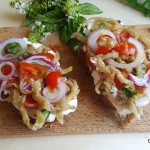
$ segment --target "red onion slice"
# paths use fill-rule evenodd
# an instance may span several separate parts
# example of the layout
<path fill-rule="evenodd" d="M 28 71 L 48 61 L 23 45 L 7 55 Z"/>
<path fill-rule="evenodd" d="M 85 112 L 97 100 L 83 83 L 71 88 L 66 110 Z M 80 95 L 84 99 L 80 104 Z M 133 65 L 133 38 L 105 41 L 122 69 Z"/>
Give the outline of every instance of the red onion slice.
<path fill-rule="evenodd" d="M 134 84 L 138 85 L 139 86 L 143 86 L 147 85 L 147 81 L 143 78 L 138 77 L 130 73 L 129 76 L 130 80 L 134 82 Z"/>
<path fill-rule="evenodd" d="M 67 87 L 64 81 L 60 81 L 57 88 L 53 91 L 50 91 L 49 88 L 45 87 L 47 88 L 44 88 L 43 93 L 44 97 L 45 97 L 53 103 L 61 101 L 65 96 L 67 92 Z"/>
<path fill-rule="evenodd" d="M 15 56 L 8 54 L 4 56 L 0 56 L 0 62 L 12 61 L 19 58 L 21 55 Z"/>
<path fill-rule="evenodd" d="M 55 91 L 49 91 L 51 90 L 47 87 L 46 86 L 43 90 L 43 95 L 49 100 L 53 100 L 57 98 L 59 94 L 59 90 L 57 89 L 53 90 Z"/>
<path fill-rule="evenodd" d="M 46 59 L 47 61 L 47 57 L 45 56 L 40 55 L 42 54 L 35 54 L 31 56 L 26 59 L 28 61 L 36 59 Z"/>
<path fill-rule="evenodd" d="M 144 78 L 149 84 L 150 80 L 150 70 L 144 75 Z"/>
<path fill-rule="evenodd" d="M 4 89 L 5 85 L 6 85 L 8 80 L 3 80 L 0 87 L 0 99 L 1 101 L 5 101 L 5 99 L 2 99 L 1 94 Z"/>
<path fill-rule="evenodd" d="M 25 83 L 27 84 L 23 86 L 22 90 L 27 90 L 32 87 L 32 82 L 28 83 Z"/>
<path fill-rule="evenodd" d="M 52 71 L 57 71 L 58 69 L 52 62 L 42 59 L 38 59 L 34 60 L 35 59 L 27 61 L 26 60 L 23 62 L 34 63 L 35 63 L 49 67 Z"/>
<path fill-rule="evenodd" d="M 3 80 L 7 80 L 12 77 L 13 77 L 13 76 L 15 73 L 16 68 L 14 64 L 10 62 L 4 62 L 0 64 L 0 79 Z M 12 66 L 10 67 L 12 68 L 10 73 L 8 75 L 4 75 L 1 71 L 2 67 L 4 67 L 6 65 Z"/>
<path fill-rule="evenodd" d="M 96 32 L 91 33 L 89 37 L 88 36 L 88 40 L 87 43 L 90 48 L 95 52 L 99 47 L 97 43 L 98 38 L 102 35 L 108 35 L 109 36 L 116 41 L 117 41 L 116 38 L 116 37 L 111 31 L 104 29 L 99 29 L 95 31 Z"/>
<path fill-rule="evenodd" d="M 131 37 L 128 39 L 128 42 L 134 44 L 137 50 L 137 55 L 135 59 L 132 63 L 127 64 L 123 64 L 116 62 L 112 59 L 109 60 L 108 63 L 113 66 L 117 68 L 126 69 L 134 68 L 139 66 L 140 65 L 141 65 L 145 58 L 145 54 L 143 45 L 137 40 Z"/>

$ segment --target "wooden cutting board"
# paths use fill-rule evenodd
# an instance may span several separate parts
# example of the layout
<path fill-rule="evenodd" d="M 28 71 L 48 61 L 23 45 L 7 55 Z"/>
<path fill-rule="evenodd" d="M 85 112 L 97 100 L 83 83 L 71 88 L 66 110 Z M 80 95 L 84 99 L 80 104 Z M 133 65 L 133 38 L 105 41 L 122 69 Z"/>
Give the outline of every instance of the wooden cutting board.
<path fill-rule="evenodd" d="M 76 56 L 73 55 L 66 45 L 63 44 L 59 39 L 57 33 L 54 33 L 44 44 L 48 45 L 51 44 L 57 45 L 61 51 L 61 59 L 62 69 L 71 65 L 75 69 L 66 76 L 73 78 L 77 80 L 80 87 L 80 93 L 78 97 L 78 107 L 76 112 L 72 113 L 65 117 L 65 122 L 62 126 L 57 122 L 52 123 L 49 127 L 44 128 L 34 132 L 30 130 L 25 126 L 18 121 L 18 117 L 14 110 L 5 102 L 0 102 L 0 137 L 25 136 L 30 136 L 51 135 L 74 134 L 84 134 L 103 133 L 107 133 L 130 132 L 150 132 L 150 105 L 144 111 L 144 117 L 140 120 L 138 120 L 129 127 L 125 129 L 119 128 L 118 123 L 118 118 L 116 113 L 114 109 L 108 108 L 102 103 L 102 97 L 97 95 L 94 91 L 94 88 L 92 79 L 84 69 L 81 65 Z M 29 32 L 29 28 L 25 28 L 21 27 L 22 28 L 0 28 L 0 41 L 4 40 L 11 37 L 22 37 L 27 36 Z M 135 27 L 139 33 L 145 34 L 150 37 L 150 25 L 143 26 L 132 26 L 133 30 Z"/>

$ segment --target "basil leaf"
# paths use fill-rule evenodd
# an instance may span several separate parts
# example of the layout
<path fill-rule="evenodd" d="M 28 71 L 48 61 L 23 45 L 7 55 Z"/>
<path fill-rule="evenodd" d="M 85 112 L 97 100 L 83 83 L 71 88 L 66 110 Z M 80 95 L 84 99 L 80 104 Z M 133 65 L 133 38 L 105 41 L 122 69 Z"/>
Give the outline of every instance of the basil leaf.
<path fill-rule="evenodd" d="M 61 29 L 59 32 L 59 35 L 62 41 L 66 43 L 68 42 L 70 38 L 72 33 L 69 31 L 71 30 L 69 30 L 67 25 L 66 25 L 62 28 Z"/>
<path fill-rule="evenodd" d="M 54 32 L 58 30 L 59 30 L 60 26 L 57 22 L 57 24 L 52 24 L 46 23 L 44 24 L 45 26 L 45 31 L 48 32 Z"/>
<path fill-rule="evenodd" d="M 123 86 L 122 88 L 123 96 L 124 96 L 129 99 L 138 93 L 137 92 L 137 91 L 130 88 L 126 86 Z"/>
<path fill-rule="evenodd" d="M 65 14 L 61 11 L 59 10 L 54 10 L 50 11 L 42 15 L 40 13 L 37 18 L 39 18 L 37 19 L 43 22 L 47 22 L 52 24 L 55 23 L 61 22 L 65 20 L 66 18 Z"/>
<path fill-rule="evenodd" d="M 72 33 L 77 31 L 80 25 L 85 22 L 86 19 L 85 18 L 81 16 L 79 16 L 69 19 L 68 23 L 68 27 L 70 31 L 71 33 L 72 31 Z"/>
<path fill-rule="evenodd" d="M 79 4 L 78 8 L 79 7 L 80 7 L 79 12 L 80 13 L 84 15 L 90 15 L 97 14 L 101 14 L 102 12 L 99 8 L 92 4 L 88 3 L 82 3 L 84 4 Z"/>
<path fill-rule="evenodd" d="M 67 44 L 72 51 L 73 53 L 77 53 L 80 48 L 82 47 L 82 44 L 79 40 L 72 38 L 71 37 Z"/>
<path fill-rule="evenodd" d="M 29 17 L 27 18 L 26 18 L 23 24 L 23 26 L 27 27 L 34 23 L 34 19 Z"/>

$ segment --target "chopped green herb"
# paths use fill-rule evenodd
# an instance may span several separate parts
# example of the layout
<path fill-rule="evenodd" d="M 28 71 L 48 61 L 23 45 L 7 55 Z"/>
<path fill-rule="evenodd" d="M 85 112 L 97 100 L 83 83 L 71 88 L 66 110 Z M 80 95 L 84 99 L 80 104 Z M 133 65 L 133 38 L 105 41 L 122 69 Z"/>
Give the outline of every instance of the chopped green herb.
<path fill-rule="evenodd" d="M 46 110 L 43 112 L 43 113 L 45 120 L 45 122 L 48 118 L 50 114 L 50 112 Z"/>
<path fill-rule="evenodd" d="M 72 51 L 73 49 L 73 53 L 77 53 L 80 48 L 82 47 L 82 43 L 78 40 L 73 38 L 71 38 L 68 42 L 67 44 Z"/>
<path fill-rule="evenodd" d="M 24 59 L 29 57 L 30 56 L 29 53 L 25 52 L 22 54 L 22 56 Z"/>
<path fill-rule="evenodd" d="M 11 54 L 18 55 L 22 53 L 22 48 L 20 44 L 15 42 L 11 43 L 10 43 L 6 45 L 6 52 Z"/>
<path fill-rule="evenodd" d="M 131 88 L 127 86 L 123 86 L 122 88 L 123 96 L 124 96 L 128 99 L 132 98 L 133 96 L 137 94 L 137 91 L 132 89 Z"/>

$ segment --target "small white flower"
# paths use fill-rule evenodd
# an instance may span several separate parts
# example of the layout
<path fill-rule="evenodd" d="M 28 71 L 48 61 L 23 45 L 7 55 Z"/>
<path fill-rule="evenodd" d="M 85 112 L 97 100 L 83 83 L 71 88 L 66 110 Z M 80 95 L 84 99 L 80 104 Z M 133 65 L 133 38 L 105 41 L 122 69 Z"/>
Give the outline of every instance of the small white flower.
<path fill-rule="evenodd" d="M 43 34 L 45 38 L 48 38 L 49 35 L 51 35 L 51 32 L 44 32 Z"/>
<path fill-rule="evenodd" d="M 41 25 L 41 21 L 35 21 L 35 25 L 40 26 Z"/>
<path fill-rule="evenodd" d="M 21 3 L 21 8 L 23 9 L 27 7 L 27 4 L 24 2 Z"/>
<path fill-rule="evenodd" d="M 20 5 L 17 1 L 15 4 L 15 8 L 18 9 L 20 8 Z"/>
<path fill-rule="evenodd" d="M 45 25 L 42 25 L 42 28 L 45 28 Z"/>
<path fill-rule="evenodd" d="M 18 10 L 20 14 L 26 14 L 26 12 L 22 9 L 20 9 Z"/>

